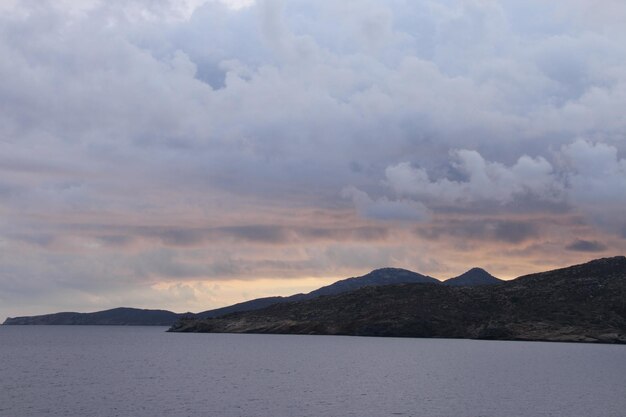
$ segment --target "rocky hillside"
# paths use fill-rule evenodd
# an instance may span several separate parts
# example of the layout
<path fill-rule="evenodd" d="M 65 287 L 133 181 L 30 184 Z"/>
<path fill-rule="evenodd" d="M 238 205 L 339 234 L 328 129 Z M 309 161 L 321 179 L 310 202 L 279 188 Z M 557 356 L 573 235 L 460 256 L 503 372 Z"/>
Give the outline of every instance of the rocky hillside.
<path fill-rule="evenodd" d="M 295 302 L 275 304 L 262 310 L 236 313 L 219 318 L 197 320 L 182 320 L 169 330 L 180 332 L 223 332 L 270 333 L 459 338 L 626 343 L 626 257 L 614 257 L 547 272 L 529 275 L 496 285 L 482 286 L 447 286 L 435 284 L 407 284 L 364 287 L 355 291 Z"/>

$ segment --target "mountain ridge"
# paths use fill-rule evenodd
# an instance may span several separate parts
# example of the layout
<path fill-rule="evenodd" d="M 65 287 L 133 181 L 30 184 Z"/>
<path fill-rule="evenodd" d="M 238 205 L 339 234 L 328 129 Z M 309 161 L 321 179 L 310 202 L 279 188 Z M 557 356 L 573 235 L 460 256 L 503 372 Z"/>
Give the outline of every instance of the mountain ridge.
<path fill-rule="evenodd" d="M 615 343 L 626 343 L 626 256 L 595 260 L 584 264 L 523 276 L 497 285 L 468 287 L 460 286 L 403 284 L 361 288 L 355 291 L 291 303 L 275 304 L 261 310 L 237 313 L 212 319 L 181 321 L 168 330 L 174 332 L 208 332 L 308 334 L 483 339 Z"/>
<path fill-rule="evenodd" d="M 365 286 L 377 286 L 410 283 L 425 283 L 441 285 L 467 286 L 496 284 L 504 281 L 496 278 L 481 268 L 475 267 L 456 277 L 441 281 L 429 276 L 401 268 L 391 267 L 383 267 L 371 271 L 365 275 L 343 279 L 305 294 L 301 293 L 288 296 L 278 296 L 253 299 L 227 306 L 195 313 L 177 313 L 166 310 L 156 309 L 144 309 L 121 307 L 89 313 L 69 312 L 61 312 L 34 316 L 8 317 L 3 324 L 8 325 L 143 325 L 170 326 L 182 318 L 212 318 L 235 313 L 262 309 L 278 303 L 287 303 L 311 299 L 325 295 L 333 295 L 356 290 Z M 475 276 L 478 271 L 480 277 Z M 467 279 L 469 274 L 471 279 Z"/>
<path fill-rule="evenodd" d="M 256 310 L 278 303 L 300 301 L 310 299 L 324 295 L 331 295 L 354 290 L 366 286 L 385 285 L 401 283 L 441 283 L 434 278 L 404 269 L 398 268 L 385 267 L 374 270 L 362 276 L 346 278 L 304 294 L 300 293 L 284 297 L 280 296 L 259 298 L 215 309 L 208 310 L 197 313 L 176 313 L 164 310 L 139 309 L 123 307 L 89 313 L 65 312 L 55 313 L 33 316 L 10 317 L 5 320 L 4 325 L 139 325 L 172 326 L 179 318 L 210 318 L 238 312 Z"/>
<path fill-rule="evenodd" d="M 230 306 L 201 312 L 196 315 L 201 318 L 207 317 L 215 317 L 236 312 L 256 310 L 256 309 L 263 308 L 275 303 L 291 302 L 311 299 L 323 295 L 332 295 L 344 292 L 355 290 L 364 286 L 379 285 L 387 285 L 401 283 L 440 283 L 442 282 L 432 277 L 401 268 L 385 267 L 376 269 L 362 276 L 346 278 L 325 286 L 321 287 L 306 294 L 302 293 L 284 297 L 268 297 L 250 300 Z"/>

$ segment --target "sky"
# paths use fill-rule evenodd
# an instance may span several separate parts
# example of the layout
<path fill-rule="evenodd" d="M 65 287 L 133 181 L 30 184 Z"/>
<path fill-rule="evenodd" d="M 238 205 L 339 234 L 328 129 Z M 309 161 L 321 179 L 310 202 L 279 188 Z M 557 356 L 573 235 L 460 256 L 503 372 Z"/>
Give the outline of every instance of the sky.
<path fill-rule="evenodd" d="M 623 1 L 541 0 L 314 0 L 3 0 L 0 4 L 0 317 L 67 311 L 93 311 L 120 306 L 199 312 L 256 297 L 306 292 L 345 277 L 361 275 L 381 266 L 402 267 L 445 280 L 477 265 L 504 279 L 626 252 L 626 5 Z"/>

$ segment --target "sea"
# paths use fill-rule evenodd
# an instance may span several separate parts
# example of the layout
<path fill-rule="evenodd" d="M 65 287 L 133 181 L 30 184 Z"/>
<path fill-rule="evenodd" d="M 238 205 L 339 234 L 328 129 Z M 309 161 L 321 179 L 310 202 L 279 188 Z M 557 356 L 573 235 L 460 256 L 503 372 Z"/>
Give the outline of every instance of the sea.
<path fill-rule="evenodd" d="M 168 333 L 161 327 L 74 326 L 0 326 L 0 417 L 160 417 L 264 417 L 349 416 L 534 417 L 626 417 L 626 346 L 558 343 L 326 336 L 228 334 L 188 334 Z"/>

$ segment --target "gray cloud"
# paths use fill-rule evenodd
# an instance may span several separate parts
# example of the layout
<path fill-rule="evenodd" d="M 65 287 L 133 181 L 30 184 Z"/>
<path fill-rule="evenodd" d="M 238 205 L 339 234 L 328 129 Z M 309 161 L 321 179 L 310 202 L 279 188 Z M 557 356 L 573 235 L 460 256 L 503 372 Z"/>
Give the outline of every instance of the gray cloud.
<path fill-rule="evenodd" d="M 451 150 L 450 172 L 453 178 L 445 176 L 433 177 L 423 168 L 417 168 L 406 162 L 386 167 L 384 184 L 392 191 L 393 197 L 381 197 L 386 205 L 422 205 L 424 213 L 430 210 L 454 210 L 465 209 L 475 213 L 493 212 L 493 207 L 512 213 L 519 211 L 531 212 L 535 209 L 547 211 L 550 206 L 564 208 L 572 207 L 588 216 L 591 221 L 608 231 L 620 233 L 620 227 L 626 223 L 626 216 L 623 207 L 626 202 L 626 159 L 618 158 L 618 148 L 602 143 L 578 140 L 551 153 L 555 166 L 542 157 L 533 159 L 526 155 L 521 156 L 512 167 L 496 162 L 486 161 L 477 151 L 461 150 Z M 376 218 L 360 207 L 369 201 L 374 201 L 363 191 L 354 188 L 349 195 L 360 197 L 353 199 L 358 210 L 366 216 Z"/>
<path fill-rule="evenodd" d="M 538 235 L 537 225 L 533 223 L 529 222 L 505 221 L 494 223 L 493 230 L 493 235 L 496 240 L 511 243 L 519 243 L 530 239 Z"/>
<path fill-rule="evenodd" d="M 341 192 L 343 196 L 352 200 L 358 211 L 363 217 L 380 220 L 422 221 L 429 217 L 429 210 L 421 203 L 408 200 L 390 200 L 385 197 L 375 200 L 371 198 L 364 192 L 352 187 L 348 187 Z"/>
<path fill-rule="evenodd" d="M 67 224 L 46 230 L 38 229 L 16 233 L 6 234 L 7 239 L 44 247 L 62 246 L 69 235 L 83 240 L 90 245 L 100 243 L 113 248 L 126 248 L 145 239 L 151 245 L 158 243 L 168 247 L 188 248 L 237 243 L 264 245 L 288 245 L 299 242 L 314 244 L 322 242 L 369 242 L 384 241 L 389 235 L 389 229 L 381 226 L 357 226 L 351 227 L 339 226 L 325 227 L 301 225 L 297 226 L 275 225 L 246 225 L 210 227 L 152 226 L 123 226 L 112 224 Z"/>
<path fill-rule="evenodd" d="M 406 195 L 426 200 L 431 200 L 445 204 L 458 204 L 471 203 L 477 201 L 491 201 L 498 204 L 504 204 L 511 203 L 517 197 L 526 197 L 549 200 L 558 200 L 562 192 L 561 188 L 554 178 L 552 166 L 543 158 L 533 159 L 527 156 L 520 157 L 513 167 L 507 167 L 499 163 L 486 161 L 477 151 L 457 150 L 452 152 L 453 161 L 452 166 L 462 179 L 458 181 L 442 178 L 431 181 L 425 169 L 415 169 L 407 163 L 402 163 L 388 167 L 385 172 L 387 184 L 399 195 Z"/>
<path fill-rule="evenodd" d="M 626 121 L 622 114 L 626 104 L 626 5 L 610 0 L 601 8 L 587 0 L 481 2 L 477 1 L 259 1 L 237 11 L 218 1 L 124 1 L 57 2 L 45 1 L 0 4 L 0 244 L 1 260 L 0 299 L 19 287 L 27 305 L 26 293 L 66 291 L 109 291 L 108 300 L 123 292 L 121 282 L 134 283 L 133 297 L 141 298 L 147 282 L 170 279 L 202 279 L 270 274 L 295 277 L 341 271 L 352 274 L 357 264 L 394 263 L 418 257 L 402 247 L 418 247 L 430 261 L 415 266 L 438 268 L 455 254 L 444 248 L 447 237 L 520 246 L 539 238 L 542 213 L 579 214 L 598 235 L 624 235 Z M 568 231 L 574 226 L 565 220 L 552 226 L 569 240 L 581 235 Z M 172 283 L 172 294 L 185 298 L 191 287 L 178 288 Z M 454 216 L 458 231 L 439 223 Z M 211 290 L 197 287 L 194 294 L 215 297 Z M 421 234 L 403 233 L 412 222 Z M 539 262 L 537 253 L 516 252 Z"/>
<path fill-rule="evenodd" d="M 489 241 L 502 242 L 516 244 L 524 242 L 540 236 L 540 231 L 536 221 L 523 221 L 496 219 L 467 219 L 463 220 L 457 219 L 447 219 L 444 223 L 423 226 L 416 229 L 417 234 L 427 239 L 443 239 L 449 237 L 460 238 L 469 242 L 476 241 Z"/>
<path fill-rule="evenodd" d="M 600 242 L 579 239 L 566 246 L 566 249 L 571 251 L 586 252 L 602 252 L 608 249 L 605 245 Z"/>

